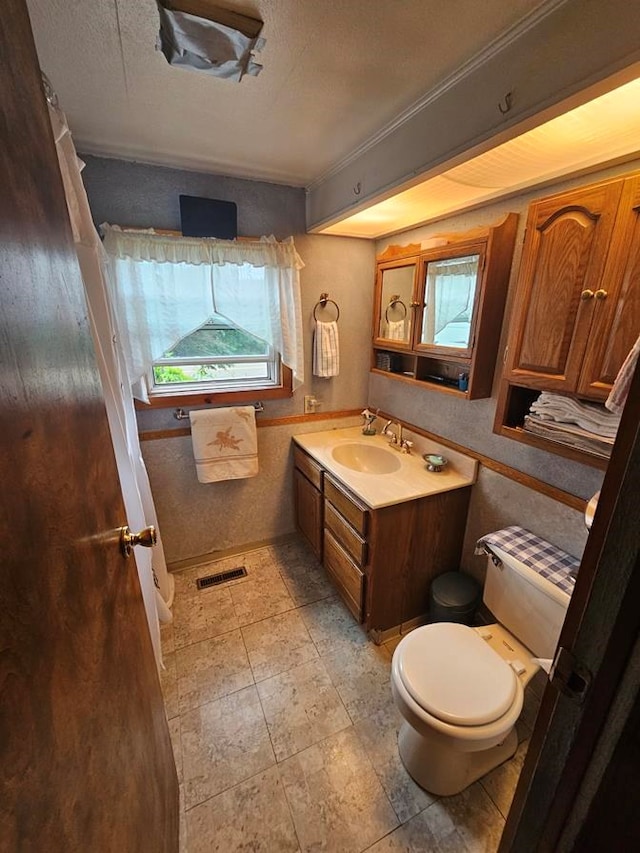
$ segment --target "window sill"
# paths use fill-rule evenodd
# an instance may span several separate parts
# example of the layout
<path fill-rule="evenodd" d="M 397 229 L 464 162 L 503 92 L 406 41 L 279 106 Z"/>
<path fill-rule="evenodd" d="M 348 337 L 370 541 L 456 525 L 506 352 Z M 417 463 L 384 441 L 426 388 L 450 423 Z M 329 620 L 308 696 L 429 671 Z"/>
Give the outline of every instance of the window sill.
<path fill-rule="evenodd" d="M 261 389 L 245 390 L 240 391 L 204 392 L 197 393 L 189 392 L 151 396 L 148 404 L 135 399 L 135 409 L 142 410 L 165 408 L 171 408 L 176 406 L 221 405 L 254 403 L 260 400 L 268 400 L 288 398 L 293 395 L 292 380 L 292 371 L 282 364 L 282 384 Z"/>

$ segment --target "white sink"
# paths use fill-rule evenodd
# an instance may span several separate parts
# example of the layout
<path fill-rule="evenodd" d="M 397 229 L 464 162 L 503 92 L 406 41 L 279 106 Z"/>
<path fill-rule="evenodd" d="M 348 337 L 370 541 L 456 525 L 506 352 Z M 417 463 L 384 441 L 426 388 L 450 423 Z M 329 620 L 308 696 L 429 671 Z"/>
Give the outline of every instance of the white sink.
<path fill-rule="evenodd" d="M 354 471 L 373 474 L 389 474 L 398 471 L 401 466 L 401 462 L 396 452 L 370 444 L 362 443 L 339 444 L 331 450 L 331 455 L 336 462 Z"/>
<path fill-rule="evenodd" d="M 476 478 L 477 461 L 416 434 L 408 433 L 414 444 L 411 453 L 404 454 L 389 446 L 387 439 L 380 435 L 361 437 L 361 425 L 293 436 L 295 443 L 308 454 L 329 474 L 341 483 L 370 508 L 376 509 L 472 485 Z M 440 473 L 428 472 L 422 457 L 423 453 L 446 456 L 449 463 Z"/>

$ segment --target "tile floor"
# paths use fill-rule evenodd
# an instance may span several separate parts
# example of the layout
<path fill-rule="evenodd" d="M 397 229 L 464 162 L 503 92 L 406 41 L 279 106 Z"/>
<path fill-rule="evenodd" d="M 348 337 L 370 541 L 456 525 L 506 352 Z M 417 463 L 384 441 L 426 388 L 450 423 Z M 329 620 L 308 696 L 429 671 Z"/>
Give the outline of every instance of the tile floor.
<path fill-rule="evenodd" d="M 514 758 L 456 797 L 438 799 L 421 790 L 406 773 L 398 756 L 396 740 L 399 718 L 390 694 L 389 675 L 394 642 L 376 648 L 337 598 L 321 566 L 299 540 L 206 564 L 177 574 L 173 624 L 162 629 L 166 669 L 162 681 L 181 791 L 181 853 L 252 851 L 279 853 L 308 851 L 392 853 L 403 851 L 495 851 L 526 751 L 527 739 L 537 708 L 536 694 L 529 690 L 520 730 L 521 744 Z M 195 578 L 245 564 L 248 577 L 204 591 L 196 590 Z"/>

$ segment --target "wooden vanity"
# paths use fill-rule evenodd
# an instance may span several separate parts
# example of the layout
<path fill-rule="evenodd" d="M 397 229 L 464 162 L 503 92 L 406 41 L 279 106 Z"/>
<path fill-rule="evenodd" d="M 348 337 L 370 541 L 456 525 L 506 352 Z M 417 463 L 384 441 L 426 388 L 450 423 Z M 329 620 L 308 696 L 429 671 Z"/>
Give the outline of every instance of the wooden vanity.
<path fill-rule="evenodd" d="M 375 643 L 397 634 L 402 625 L 420 620 L 427 610 L 429 585 L 437 575 L 459 567 L 473 476 L 447 490 L 441 490 L 439 480 L 436 493 L 373 508 L 336 476 L 337 465 L 331 470 L 299 446 L 294 445 L 294 463 L 295 503 L 297 527 L 324 565 L 338 592 L 357 620 L 365 625 Z"/>

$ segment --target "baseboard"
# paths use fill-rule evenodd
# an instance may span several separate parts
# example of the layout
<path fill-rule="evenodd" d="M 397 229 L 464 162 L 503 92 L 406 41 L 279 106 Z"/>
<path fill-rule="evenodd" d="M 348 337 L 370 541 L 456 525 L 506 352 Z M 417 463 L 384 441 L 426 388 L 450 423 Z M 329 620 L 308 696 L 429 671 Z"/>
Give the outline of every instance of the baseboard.
<path fill-rule="evenodd" d="M 291 541 L 297 537 L 298 533 L 292 532 L 275 537 L 246 544 L 240 546 L 223 549 L 173 562 L 167 564 L 168 571 L 172 573 L 178 572 L 215 561 L 238 554 L 242 554 L 269 546 L 281 544 Z"/>

